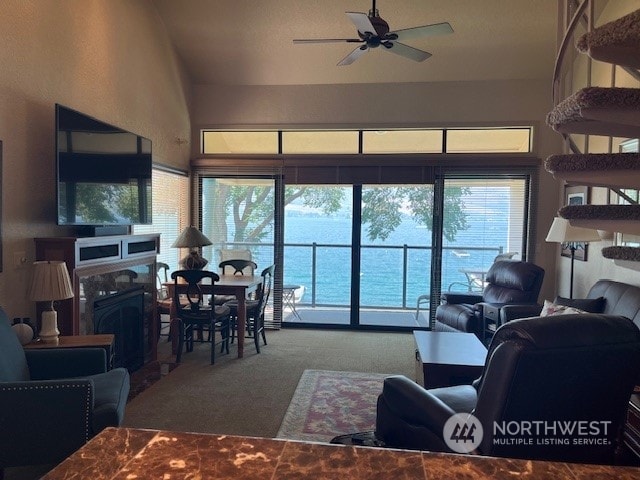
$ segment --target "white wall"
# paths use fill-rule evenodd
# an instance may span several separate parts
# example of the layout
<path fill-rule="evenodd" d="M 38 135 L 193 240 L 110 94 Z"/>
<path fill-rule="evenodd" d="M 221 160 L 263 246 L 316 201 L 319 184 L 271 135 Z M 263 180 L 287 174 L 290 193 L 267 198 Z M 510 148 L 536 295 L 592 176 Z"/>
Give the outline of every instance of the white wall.
<path fill-rule="evenodd" d="M 188 105 L 189 88 L 183 71 L 151 1 L 103 0 L 3 0 L 0 4 L 0 139 L 3 143 L 2 206 L 3 271 L 0 275 L 0 304 L 10 316 L 35 316 L 35 305 L 26 298 L 30 267 L 16 268 L 13 263 L 16 254 L 24 251 L 30 265 L 35 256 L 33 237 L 70 235 L 72 231 L 55 225 L 54 104 L 59 103 L 147 137 L 153 141 L 154 161 L 187 169 L 190 145 L 176 143 L 176 138 L 189 139 L 191 132 Z"/>
<path fill-rule="evenodd" d="M 546 126 L 544 120 L 552 105 L 550 78 L 531 81 L 414 83 L 400 84 L 323 85 L 303 86 L 224 86 L 194 85 L 193 90 L 193 145 L 197 146 L 198 130 L 203 127 L 268 127 L 307 126 L 336 127 L 502 125 L 535 125 L 535 154 L 544 160 L 549 154 L 561 152 L 561 137 Z M 540 179 L 539 212 L 537 222 L 535 261 L 549 272 L 541 293 L 546 299 L 555 295 L 555 263 L 559 256 L 558 245 L 545 243 L 544 239 L 559 205 L 559 183 L 541 168 Z"/>

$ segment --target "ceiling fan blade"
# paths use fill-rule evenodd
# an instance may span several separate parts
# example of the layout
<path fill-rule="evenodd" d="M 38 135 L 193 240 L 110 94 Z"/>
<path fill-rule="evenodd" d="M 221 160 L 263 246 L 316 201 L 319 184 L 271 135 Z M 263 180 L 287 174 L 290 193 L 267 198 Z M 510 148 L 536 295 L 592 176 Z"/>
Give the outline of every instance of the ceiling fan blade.
<path fill-rule="evenodd" d="M 362 43 L 365 41 L 361 39 L 294 39 L 293 42 L 294 44 L 315 43 L 340 43 L 344 42 L 351 43 Z"/>
<path fill-rule="evenodd" d="M 369 50 L 366 45 L 362 45 L 351 52 L 336 65 L 343 66 L 352 64 L 355 61 L 361 56 Z"/>
<path fill-rule="evenodd" d="M 381 48 L 385 51 L 388 51 L 402 56 L 409 59 L 419 62 L 423 61 L 427 59 L 433 55 L 428 52 L 417 49 L 395 41 L 393 42 L 390 41 L 383 44 L 385 48 Z"/>
<path fill-rule="evenodd" d="M 405 41 L 426 36 L 448 34 L 453 33 L 453 30 L 451 26 L 448 22 L 441 23 L 416 27 L 398 30 L 397 31 L 389 32 L 389 36 L 393 34 L 397 35 L 397 40 Z"/>
<path fill-rule="evenodd" d="M 354 24 L 357 28 L 360 33 L 364 34 L 368 32 L 373 35 L 377 35 L 377 33 L 367 14 L 363 13 L 355 12 L 346 12 L 346 14 Z"/>

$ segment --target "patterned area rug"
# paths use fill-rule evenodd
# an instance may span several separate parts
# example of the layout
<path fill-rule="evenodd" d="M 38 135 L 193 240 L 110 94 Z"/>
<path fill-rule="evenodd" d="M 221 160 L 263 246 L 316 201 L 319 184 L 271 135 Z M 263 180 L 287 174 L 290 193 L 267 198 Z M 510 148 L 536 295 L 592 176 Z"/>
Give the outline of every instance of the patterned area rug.
<path fill-rule="evenodd" d="M 296 440 L 328 442 L 337 435 L 374 430 L 375 426 L 377 396 L 382 392 L 383 380 L 389 374 L 379 374 L 318 370 L 304 370 L 276 438 Z"/>

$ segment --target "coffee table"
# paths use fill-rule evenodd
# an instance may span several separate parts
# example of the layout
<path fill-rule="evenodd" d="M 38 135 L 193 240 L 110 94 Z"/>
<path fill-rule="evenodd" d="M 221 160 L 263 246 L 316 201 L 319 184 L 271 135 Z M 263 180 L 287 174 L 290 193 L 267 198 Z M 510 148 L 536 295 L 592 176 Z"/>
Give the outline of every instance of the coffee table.
<path fill-rule="evenodd" d="M 487 350 L 480 340 L 472 333 L 421 331 L 414 331 L 416 368 L 416 381 L 426 388 L 435 388 L 470 383 L 480 376 L 485 362 Z"/>

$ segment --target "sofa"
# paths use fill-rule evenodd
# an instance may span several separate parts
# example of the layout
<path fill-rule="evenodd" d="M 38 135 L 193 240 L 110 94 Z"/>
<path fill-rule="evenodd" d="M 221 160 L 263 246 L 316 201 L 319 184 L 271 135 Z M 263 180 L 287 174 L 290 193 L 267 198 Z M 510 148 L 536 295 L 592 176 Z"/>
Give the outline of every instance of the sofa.
<path fill-rule="evenodd" d="M 640 328 L 640 287 L 607 279 L 601 279 L 592 286 L 585 298 L 575 299 L 556 297 L 553 302 L 554 304 L 572 307 L 590 313 L 600 313 L 608 315 L 622 315 L 632 320 Z M 516 305 L 503 306 L 500 311 L 500 325 L 519 318 L 538 316 L 541 312 L 543 305 Z"/>

